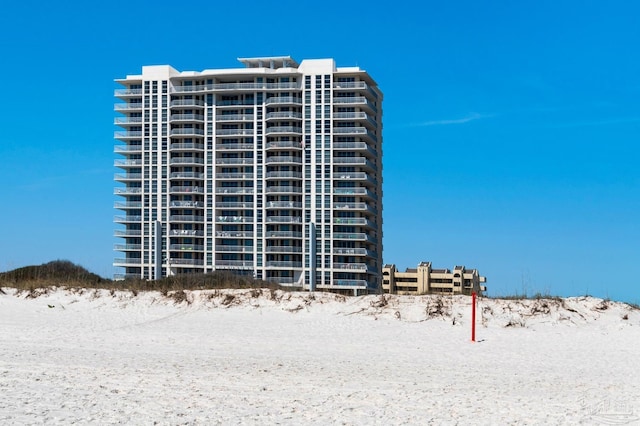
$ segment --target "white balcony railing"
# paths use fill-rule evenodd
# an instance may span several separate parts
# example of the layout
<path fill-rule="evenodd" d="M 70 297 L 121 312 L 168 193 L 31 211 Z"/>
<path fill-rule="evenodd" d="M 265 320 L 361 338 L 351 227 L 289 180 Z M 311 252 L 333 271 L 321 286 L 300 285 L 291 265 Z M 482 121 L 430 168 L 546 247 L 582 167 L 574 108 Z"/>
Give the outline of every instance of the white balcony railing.
<path fill-rule="evenodd" d="M 219 164 L 240 165 L 250 165 L 254 164 L 254 158 L 216 158 L 215 163 L 221 165 Z"/>
<path fill-rule="evenodd" d="M 296 193 L 294 194 L 302 193 L 302 187 L 298 186 L 267 186 L 265 190 L 266 195 L 267 194 L 271 194 L 292 193 Z"/>
<path fill-rule="evenodd" d="M 276 171 L 272 172 L 268 172 L 265 174 L 265 178 L 270 179 L 274 179 L 285 178 L 289 179 L 302 178 L 302 174 L 301 172 L 293 171 Z"/>
<path fill-rule="evenodd" d="M 267 216 L 266 219 L 266 223 L 301 223 L 302 221 L 302 217 L 298 216 Z"/>
<path fill-rule="evenodd" d="M 265 235 L 266 235 L 267 238 L 282 238 L 286 239 L 293 238 L 299 238 L 303 237 L 301 232 L 293 231 L 267 231 Z"/>
<path fill-rule="evenodd" d="M 300 202 L 288 201 L 267 201 L 269 202 L 265 202 L 265 207 L 268 208 L 302 208 L 302 203 Z"/>
<path fill-rule="evenodd" d="M 302 247 L 298 246 L 270 246 L 266 247 L 266 253 L 302 253 Z"/>
<path fill-rule="evenodd" d="M 281 112 L 270 112 L 266 114 L 265 118 L 266 120 L 277 119 L 301 119 L 303 115 L 299 112 L 291 111 L 283 111 Z"/>
<path fill-rule="evenodd" d="M 121 195 L 142 194 L 142 188 L 135 187 L 133 188 L 115 188 L 114 190 L 114 194 L 119 195 Z"/>
<path fill-rule="evenodd" d="M 204 135 L 204 129 L 192 128 L 176 128 L 178 129 L 173 129 L 169 132 L 171 136 L 186 135 Z"/>
<path fill-rule="evenodd" d="M 173 114 L 169 117 L 171 121 L 203 121 L 204 119 L 204 115 L 200 114 Z"/>
<path fill-rule="evenodd" d="M 171 144 L 170 145 L 170 149 L 173 150 L 204 150 L 204 144 L 196 143 L 173 143 Z"/>
<path fill-rule="evenodd" d="M 252 114 L 219 114 L 221 115 L 216 115 L 216 120 L 217 122 L 240 121 L 253 121 L 254 119 L 254 115 Z"/>
<path fill-rule="evenodd" d="M 169 164 L 172 165 L 185 164 L 204 164 L 204 160 L 203 158 L 191 157 L 174 157 L 169 160 Z"/>
<path fill-rule="evenodd" d="M 256 132 L 255 131 L 254 129 L 216 129 L 216 135 L 219 136 L 247 136 L 252 135 Z"/>
<path fill-rule="evenodd" d="M 274 104 L 294 104 L 298 105 L 302 104 L 302 98 L 290 96 L 285 96 L 281 97 L 270 97 L 265 100 L 265 105 Z"/>
<path fill-rule="evenodd" d="M 218 173 L 215 175 L 216 179 L 227 180 L 242 180 L 246 179 L 251 180 L 255 177 L 253 173 Z"/>
<path fill-rule="evenodd" d="M 268 261 L 264 263 L 266 267 L 279 268 L 301 268 L 302 266 L 302 262 L 298 261 Z"/>
<path fill-rule="evenodd" d="M 278 134 L 289 134 L 291 133 L 298 134 L 302 133 L 302 127 L 294 126 L 272 126 L 274 127 L 269 127 L 265 130 L 265 134 L 267 135 Z"/>
<path fill-rule="evenodd" d="M 265 164 L 275 164 L 286 163 L 301 164 L 302 162 L 302 157 L 292 156 L 270 156 L 272 157 L 267 157 L 265 160 Z"/>

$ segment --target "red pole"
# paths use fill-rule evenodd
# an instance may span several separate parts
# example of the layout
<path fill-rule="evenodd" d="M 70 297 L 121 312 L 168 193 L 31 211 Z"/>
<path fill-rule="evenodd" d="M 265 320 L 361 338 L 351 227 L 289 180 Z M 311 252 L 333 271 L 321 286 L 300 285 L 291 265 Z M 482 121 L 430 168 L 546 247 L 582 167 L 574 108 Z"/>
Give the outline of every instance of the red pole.
<path fill-rule="evenodd" d="M 472 294 L 472 331 L 471 338 L 472 342 L 475 342 L 475 335 L 476 315 L 476 294 L 474 291 Z"/>

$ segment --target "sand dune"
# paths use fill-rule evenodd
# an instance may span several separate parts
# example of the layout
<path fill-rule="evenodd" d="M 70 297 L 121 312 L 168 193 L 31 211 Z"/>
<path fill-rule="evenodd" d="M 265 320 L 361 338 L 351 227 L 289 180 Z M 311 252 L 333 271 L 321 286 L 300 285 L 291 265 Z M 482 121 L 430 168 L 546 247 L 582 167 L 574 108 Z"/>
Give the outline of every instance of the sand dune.
<path fill-rule="evenodd" d="M 545 300 L 479 300 L 476 343 L 470 342 L 470 297 L 367 296 L 354 298 L 324 293 L 290 293 L 266 290 L 193 291 L 169 296 L 153 292 L 141 293 L 54 289 L 41 294 L 19 293 L 5 287 L 0 302 L 0 424 L 67 424 L 71 423 L 130 424 L 585 424 L 640 421 L 640 381 L 635 360 L 640 350 L 640 312 L 627 305 L 589 297 Z"/>

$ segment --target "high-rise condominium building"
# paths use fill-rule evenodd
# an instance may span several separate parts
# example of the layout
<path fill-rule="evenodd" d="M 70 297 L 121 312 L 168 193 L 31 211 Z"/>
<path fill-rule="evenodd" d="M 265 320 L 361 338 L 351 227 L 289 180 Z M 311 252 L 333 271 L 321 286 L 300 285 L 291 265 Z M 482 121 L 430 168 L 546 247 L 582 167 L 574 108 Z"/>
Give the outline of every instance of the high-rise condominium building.
<path fill-rule="evenodd" d="M 336 67 L 333 59 L 304 60 L 299 64 L 290 57 L 240 58 L 243 68 L 180 72 L 169 66 L 143 66 L 141 75 L 131 75 L 115 81 L 124 87 L 116 90 L 116 153 L 118 209 L 116 236 L 123 239 L 115 248 L 121 255 L 115 260 L 116 278 L 131 277 L 154 279 L 170 275 L 228 270 L 283 284 L 311 289 L 353 290 L 360 293 L 379 290 L 382 249 L 382 96 L 374 80 L 358 67 Z"/>

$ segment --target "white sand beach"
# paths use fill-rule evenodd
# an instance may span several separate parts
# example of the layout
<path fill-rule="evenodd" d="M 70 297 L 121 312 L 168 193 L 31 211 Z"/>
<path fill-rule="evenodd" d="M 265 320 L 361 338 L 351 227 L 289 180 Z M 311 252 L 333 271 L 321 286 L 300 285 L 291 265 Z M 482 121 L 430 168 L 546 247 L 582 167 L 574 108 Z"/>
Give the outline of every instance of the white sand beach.
<path fill-rule="evenodd" d="M 55 289 L 34 297 L 5 287 L 0 295 L 0 424 L 249 424 L 345 424 L 349 425 L 432 424 L 640 424 L 640 376 L 636 362 L 640 349 L 640 312 L 624 304 L 589 297 L 546 300 L 479 300 L 475 343 L 470 341 L 471 298 L 467 297 L 407 296 L 344 297 L 325 293 L 288 293 L 266 290 L 193 291 L 180 303 L 155 291 L 142 293 Z"/>

